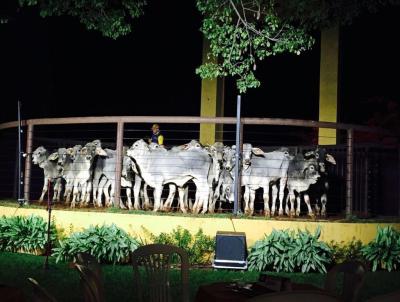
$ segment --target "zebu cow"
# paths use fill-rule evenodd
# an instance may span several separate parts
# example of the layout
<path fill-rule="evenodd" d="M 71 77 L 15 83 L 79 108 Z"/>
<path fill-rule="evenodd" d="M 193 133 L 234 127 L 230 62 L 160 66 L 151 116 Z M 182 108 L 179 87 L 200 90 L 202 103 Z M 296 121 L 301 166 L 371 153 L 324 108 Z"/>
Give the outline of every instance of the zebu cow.
<path fill-rule="evenodd" d="M 300 194 L 308 190 L 309 186 L 316 183 L 319 177 L 317 160 L 311 159 L 306 160 L 302 154 L 298 153 L 294 158 L 294 159 L 290 161 L 288 169 L 288 179 L 286 185 L 288 192 L 288 197 L 286 202 L 285 211 L 288 216 L 300 216 Z M 308 214 L 313 217 L 313 214 L 308 196 L 305 193 L 304 198 L 305 202 L 308 208 Z M 295 211 L 295 201 L 297 202 L 297 207 Z M 289 200 L 290 202 L 290 210 L 289 207 Z"/>
<path fill-rule="evenodd" d="M 39 199 L 39 203 L 43 202 L 44 196 L 48 189 L 49 182 L 54 183 L 54 191 L 53 200 L 56 201 L 60 198 L 60 194 L 62 189 L 62 185 L 61 174 L 57 166 L 57 162 L 51 159 L 55 156 L 50 156 L 48 152 L 42 145 L 33 152 L 32 156 L 32 160 L 34 164 L 39 165 L 39 167 L 43 169 L 44 177 L 44 184 L 42 189 L 42 193 Z"/>
<path fill-rule="evenodd" d="M 142 140 L 138 140 L 132 146 L 127 153 L 135 162 L 140 175 L 147 184 L 154 188 L 154 207 L 153 211 L 158 211 L 161 207 L 161 196 L 163 185 L 169 183 L 173 183 L 182 188 L 186 182 L 192 179 L 196 186 L 198 199 L 199 203 L 202 203 L 203 207 L 202 213 L 207 212 L 207 206 L 209 189 L 207 179 L 210 163 L 209 157 L 206 153 L 202 153 L 195 150 L 191 151 L 187 151 L 184 155 L 180 152 L 167 152 L 156 150 L 151 150 L 148 145 Z M 183 200 L 180 199 L 180 208 L 184 208 Z M 201 209 L 199 205 L 194 211 Z"/>
<path fill-rule="evenodd" d="M 327 192 L 329 188 L 328 175 L 326 168 L 326 162 L 331 164 L 336 165 L 336 161 L 332 155 L 328 154 L 326 150 L 322 148 L 317 148 L 316 150 L 310 151 L 305 154 L 305 158 L 315 158 L 318 163 L 318 169 L 320 176 L 316 184 L 312 185 L 309 190 L 303 197 L 309 199 L 309 195 L 310 191 L 314 191 L 314 193 L 318 196 L 316 202 L 316 214 L 317 216 L 321 215 L 322 217 L 326 216 Z M 322 206 L 322 210 L 318 205 L 318 201 L 320 201 Z"/>
<path fill-rule="evenodd" d="M 79 190 L 80 188 L 82 193 L 81 204 L 87 205 L 90 201 L 91 183 L 92 172 L 91 168 L 94 160 L 97 155 L 102 156 L 107 156 L 107 154 L 101 147 L 100 141 L 96 140 L 86 144 L 80 151 L 75 158 L 72 168 L 72 172 L 74 176 L 73 188 L 73 198 L 71 203 L 71 207 L 75 207 L 75 204 L 78 198 Z"/>
<path fill-rule="evenodd" d="M 245 201 L 245 213 L 251 215 L 253 214 L 254 210 L 255 191 L 259 188 L 263 188 L 264 210 L 264 215 L 267 216 L 274 215 L 276 208 L 276 199 L 272 199 L 272 205 L 270 210 L 269 203 L 269 188 L 271 182 L 279 183 L 279 188 L 284 188 L 287 181 L 287 175 L 289 163 L 293 158 L 289 153 L 287 149 L 283 149 L 265 153 L 260 148 L 253 148 L 251 144 L 243 144 L 243 167 L 241 177 L 241 185 L 245 187 L 244 199 Z M 280 203 L 279 208 L 279 215 L 283 215 L 283 206 L 284 190 L 280 190 L 279 195 L 279 199 Z"/>
<path fill-rule="evenodd" d="M 93 204 L 98 207 L 102 206 L 101 200 L 102 192 L 106 196 L 105 201 L 106 206 L 110 206 L 117 201 L 114 200 L 115 184 L 116 158 L 117 153 L 116 150 L 105 149 L 107 156 L 98 158 L 94 171 L 93 184 Z M 121 175 L 121 187 L 126 187 L 127 197 L 127 204 L 129 209 L 132 209 L 131 194 L 132 182 L 134 179 L 131 166 L 131 160 L 128 156 L 124 156 L 123 161 Z M 119 204 L 120 208 L 125 208 L 125 207 L 120 198 Z M 108 191 L 109 187 L 111 187 L 111 191 L 109 195 Z"/>

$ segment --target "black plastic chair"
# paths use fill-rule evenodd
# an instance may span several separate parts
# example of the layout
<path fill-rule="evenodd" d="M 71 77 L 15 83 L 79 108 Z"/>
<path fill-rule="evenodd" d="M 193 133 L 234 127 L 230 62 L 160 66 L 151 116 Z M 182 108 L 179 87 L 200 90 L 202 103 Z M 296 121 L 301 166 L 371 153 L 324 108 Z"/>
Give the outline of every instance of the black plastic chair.
<path fill-rule="evenodd" d="M 57 300 L 44 288 L 34 279 L 32 278 L 28 278 L 28 281 L 32 284 L 33 288 L 33 291 L 32 302 L 57 302 Z"/>
<path fill-rule="evenodd" d="M 103 302 L 105 301 L 103 284 L 101 282 L 95 272 L 86 266 L 74 263 L 74 264 L 80 275 L 81 279 L 81 286 L 83 291 L 84 297 L 84 302 Z"/>
<path fill-rule="evenodd" d="M 336 265 L 328 272 L 327 277 L 325 281 L 325 290 L 333 294 L 336 293 L 338 277 L 340 273 L 344 273 L 343 280 L 343 286 L 341 292 L 339 296 L 343 302 L 348 302 L 357 301 L 359 293 L 364 281 L 367 269 L 364 263 L 355 260 L 346 262 Z"/>
<path fill-rule="evenodd" d="M 134 273 L 135 289 L 138 301 L 160 302 L 161 301 L 172 301 L 171 294 L 171 286 L 169 276 L 169 272 L 171 267 L 172 261 L 177 254 L 180 258 L 181 269 L 180 300 L 184 302 L 189 302 L 189 265 L 188 256 L 186 251 L 176 246 L 161 244 L 151 244 L 137 248 L 132 254 L 132 260 Z M 148 295 L 144 299 L 145 290 Z M 143 272 L 144 278 L 140 277 Z"/>

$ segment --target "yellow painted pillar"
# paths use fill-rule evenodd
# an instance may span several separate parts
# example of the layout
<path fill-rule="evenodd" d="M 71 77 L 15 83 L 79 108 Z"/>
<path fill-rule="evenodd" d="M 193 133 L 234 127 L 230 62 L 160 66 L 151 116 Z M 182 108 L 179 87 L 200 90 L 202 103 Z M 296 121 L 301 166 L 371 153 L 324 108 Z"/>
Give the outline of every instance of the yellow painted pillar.
<path fill-rule="evenodd" d="M 337 26 L 332 28 L 326 29 L 321 32 L 321 48 L 320 71 L 320 84 L 319 107 L 319 121 L 337 122 L 337 112 L 338 90 L 338 77 L 339 43 L 339 26 Z M 329 145 L 336 144 L 336 129 L 319 128 L 318 143 L 320 145 Z"/>
<path fill-rule="evenodd" d="M 203 79 L 201 87 L 201 109 L 200 113 L 201 117 L 219 117 L 223 116 L 224 112 L 224 78 L 215 78 L 213 79 Z M 222 141 L 223 137 L 223 124 L 200 124 L 200 142 L 203 144 L 212 144 L 217 141 Z M 203 42 L 203 63 L 209 62 L 213 59 L 208 60 L 207 55 L 210 45 L 208 41 L 204 37 Z"/>

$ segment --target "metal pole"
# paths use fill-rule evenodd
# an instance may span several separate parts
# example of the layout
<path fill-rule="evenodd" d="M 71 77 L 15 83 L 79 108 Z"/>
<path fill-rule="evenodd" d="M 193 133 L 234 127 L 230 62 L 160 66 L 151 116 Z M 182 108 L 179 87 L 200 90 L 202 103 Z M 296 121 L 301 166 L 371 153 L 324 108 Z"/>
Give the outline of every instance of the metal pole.
<path fill-rule="evenodd" d="M 21 103 L 22 102 L 18 101 L 18 203 L 19 203 L 21 207 L 24 203 L 24 199 L 22 195 L 23 191 L 23 181 L 22 162 L 22 158 L 23 154 L 22 149 L 22 139 L 21 110 Z"/>
<path fill-rule="evenodd" d="M 124 122 L 118 122 L 117 127 L 117 132 L 116 151 L 117 155 L 116 160 L 115 181 L 114 203 L 114 207 L 118 207 L 119 205 L 121 189 L 121 171 L 123 160 L 123 140 L 124 126 Z"/>
<path fill-rule="evenodd" d="M 347 136 L 346 157 L 346 218 L 351 218 L 352 214 L 352 202 L 353 180 L 353 129 L 348 129 L 347 132 Z"/>
<path fill-rule="evenodd" d="M 234 212 L 233 210 L 234 215 L 236 215 L 240 213 L 239 202 L 240 178 L 239 180 L 240 175 L 239 175 L 241 160 L 240 161 L 241 153 L 240 135 L 241 125 L 241 97 L 239 94 L 237 97 L 237 107 L 236 128 L 236 148 L 235 169 L 234 190 Z"/>
<path fill-rule="evenodd" d="M 27 130 L 27 136 L 26 153 L 25 162 L 24 183 L 24 199 L 25 203 L 28 203 L 30 199 L 30 188 L 31 168 L 32 147 L 33 143 L 33 136 L 34 126 L 31 124 L 29 124 Z"/>
<path fill-rule="evenodd" d="M 52 204 L 50 200 L 50 191 L 51 189 L 50 180 L 48 180 L 47 201 L 48 220 L 47 227 L 47 233 L 46 252 L 46 256 L 45 260 L 44 267 L 45 270 L 49 269 L 49 258 L 51 250 L 51 213 L 52 209 L 51 206 Z"/>

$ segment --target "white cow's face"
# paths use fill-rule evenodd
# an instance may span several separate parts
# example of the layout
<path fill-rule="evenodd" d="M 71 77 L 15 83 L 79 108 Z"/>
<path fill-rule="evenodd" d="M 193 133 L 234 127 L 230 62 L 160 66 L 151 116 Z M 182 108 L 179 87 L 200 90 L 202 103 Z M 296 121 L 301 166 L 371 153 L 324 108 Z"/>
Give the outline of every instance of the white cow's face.
<path fill-rule="evenodd" d="M 235 146 L 231 147 L 233 148 L 227 147 L 224 148 L 223 156 L 223 160 L 225 168 L 227 171 L 231 171 L 234 167 L 235 166 L 236 154 L 236 150 Z"/>
<path fill-rule="evenodd" d="M 315 184 L 320 176 L 319 171 L 318 173 L 318 168 L 316 164 L 312 163 L 313 164 L 309 164 L 304 171 L 305 177 L 308 181 L 311 184 Z"/>
<path fill-rule="evenodd" d="M 46 160 L 46 157 L 47 151 L 43 146 L 39 146 L 33 153 L 32 156 L 32 160 L 34 164 L 39 164 Z"/>

